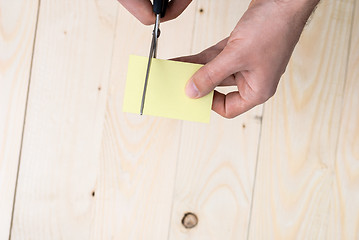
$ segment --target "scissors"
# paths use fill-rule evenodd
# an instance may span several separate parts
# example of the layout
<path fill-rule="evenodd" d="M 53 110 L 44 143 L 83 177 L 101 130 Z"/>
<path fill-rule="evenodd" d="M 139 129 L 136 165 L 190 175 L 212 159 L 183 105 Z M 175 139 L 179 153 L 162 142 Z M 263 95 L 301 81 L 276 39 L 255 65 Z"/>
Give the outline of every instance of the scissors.
<path fill-rule="evenodd" d="M 154 0 L 153 3 L 153 11 L 155 14 L 155 22 L 154 29 L 152 33 L 152 40 L 150 49 L 149 56 L 146 73 L 145 81 L 143 89 L 142 99 L 141 103 L 140 114 L 143 115 L 144 106 L 145 102 L 146 91 L 147 87 L 151 64 L 152 60 L 152 58 L 156 58 L 157 54 L 157 47 L 158 39 L 160 35 L 160 28 L 159 30 L 160 22 L 160 18 L 164 17 L 167 7 L 169 0 Z"/>

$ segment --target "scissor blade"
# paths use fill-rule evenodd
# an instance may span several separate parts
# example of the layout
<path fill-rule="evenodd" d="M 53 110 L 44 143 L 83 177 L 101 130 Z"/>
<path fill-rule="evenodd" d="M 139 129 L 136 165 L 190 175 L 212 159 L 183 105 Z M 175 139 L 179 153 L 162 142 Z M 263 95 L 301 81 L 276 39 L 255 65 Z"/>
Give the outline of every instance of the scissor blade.
<path fill-rule="evenodd" d="M 153 47 L 155 39 L 155 36 L 153 35 L 151 46 L 150 54 L 149 57 L 147 67 L 145 81 L 143 91 L 142 98 L 141 102 L 140 115 L 143 115 L 143 111 L 144 107 L 146 93 L 148 81 L 149 74 L 152 60 L 153 53 L 154 51 Z"/>
<path fill-rule="evenodd" d="M 152 35 L 152 39 L 149 56 L 146 73 L 145 81 L 143 91 L 142 98 L 141 102 L 140 115 L 143 115 L 144 106 L 147 87 L 150 70 L 152 59 L 153 57 L 156 58 L 157 50 L 157 43 L 159 28 L 160 19 L 160 15 L 158 13 L 156 16 L 156 20 L 153 33 Z"/>

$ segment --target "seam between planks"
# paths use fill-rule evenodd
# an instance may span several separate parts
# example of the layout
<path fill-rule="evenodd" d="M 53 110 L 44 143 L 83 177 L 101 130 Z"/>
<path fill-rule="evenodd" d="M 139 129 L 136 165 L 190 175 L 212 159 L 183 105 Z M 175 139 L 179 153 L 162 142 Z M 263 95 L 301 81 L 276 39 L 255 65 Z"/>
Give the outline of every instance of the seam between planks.
<path fill-rule="evenodd" d="M 112 65 L 114 58 L 114 52 L 116 42 L 117 30 L 118 22 L 119 8 L 120 4 L 117 4 L 117 7 L 115 17 L 115 24 L 113 28 L 112 40 L 111 53 L 109 66 L 108 73 L 108 78 L 106 83 L 107 89 L 106 93 L 105 94 L 105 110 L 103 114 L 103 117 L 101 127 L 102 129 L 101 134 L 100 145 L 102 146 L 103 141 L 104 137 L 105 128 L 104 125 L 106 124 L 107 106 L 109 99 L 110 92 L 111 78 L 113 69 Z M 98 157 L 100 160 L 101 156 L 101 151 L 99 151 Z"/>
<path fill-rule="evenodd" d="M 248 219 L 248 225 L 247 229 L 246 238 L 248 240 L 250 236 L 250 230 L 252 219 L 253 207 L 254 203 L 255 191 L 257 176 L 258 165 L 259 159 L 260 148 L 261 144 L 261 140 L 263 124 L 263 120 L 265 109 L 265 104 L 263 104 L 262 111 L 261 121 L 260 126 L 258 139 L 256 159 L 254 172 L 252 188 L 250 207 Z"/>
<path fill-rule="evenodd" d="M 246 239 L 248 240 L 250 236 L 250 229 L 252 220 L 253 206 L 255 194 L 256 178 L 258 166 L 259 157 L 260 145 L 263 123 L 263 119 L 265 108 L 265 103 L 263 106 L 262 117 L 262 119 L 259 136 L 258 146 L 257 153 L 257 157 L 255 169 L 253 185 L 252 190 L 252 194 L 251 203 L 250 207 L 249 220 Z M 354 0 L 352 14 L 350 30 L 347 53 L 346 66 L 344 75 L 343 94 L 344 94 L 346 86 L 348 75 L 349 62 L 350 56 L 350 52 L 352 40 L 353 29 L 355 13 L 356 1 Z M 337 137 L 337 141 L 335 153 L 337 157 L 338 148 L 338 145 L 340 134 L 341 129 L 340 128 Z M 339 126 L 341 126 L 342 118 L 343 120 L 342 115 L 339 122 Z M 341 115 L 343 111 L 343 110 L 341 106 L 340 115 Z M 343 106 L 344 102 L 343 98 L 342 101 L 341 105 Z"/>
<path fill-rule="evenodd" d="M 113 68 L 112 65 L 114 58 L 114 52 L 116 40 L 118 22 L 119 8 L 119 4 L 117 4 L 117 7 L 115 17 L 115 23 L 113 29 L 112 40 L 111 53 L 109 66 L 108 73 L 107 82 L 106 87 L 107 85 L 107 90 L 105 94 L 105 109 L 103 113 L 103 116 L 101 126 L 100 147 L 101 148 L 98 154 L 97 158 L 100 162 L 101 160 L 102 154 L 102 150 L 104 138 L 104 135 L 107 130 L 105 129 L 107 110 L 107 105 L 109 100 L 110 88 L 111 79 L 112 73 Z M 91 230 L 92 229 L 94 224 L 92 220 L 90 226 Z"/>
<path fill-rule="evenodd" d="M 337 161 L 337 157 L 339 145 L 340 136 L 342 129 L 341 125 L 342 127 L 343 115 L 342 117 L 344 103 L 345 99 L 345 96 L 344 96 L 348 79 L 349 63 L 350 58 L 351 54 L 350 50 L 351 50 L 353 30 L 355 15 L 356 4 L 356 0 L 353 1 L 353 5 L 352 16 L 350 25 L 350 31 L 348 43 L 347 54 L 345 71 L 344 76 L 344 82 L 342 92 L 342 99 L 341 103 L 340 112 L 339 128 L 336 141 L 335 156 L 335 162 Z"/>
<path fill-rule="evenodd" d="M 182 145 L 182 137 L 183 129 L 184 125 L 182 120 L 181 123 L 179 137 L 179 144 L 177 154 L 175 169 L 174 177 L 173 190 L 172 197 L 172 201 L 170 211 L 170 215 L 168 229 L 167 240 L 171 239 L 170 238 L 172 226 L 173 211 L 174 209 L 175 194 L 177 179 L 178 167 L 180 152 Z M 194 22 L 191 39 L 190 51 L 190 55 L 193 55 L 194 36 L 196 32 L 197 12 L 198 6 L 198 2 L 197 0 L 195 7 Z"/>
<path fill-rule="evenodd" d="M 183 120 L 180 125 L 179 142 L 178 146 L 176 162 L 175 166 L 174 181 L 173 186 L 172 199 L 171 203 L 169 220 L 167 238 L 169 240 L 170 238 L 172 224 L 172 220 L 174 207 L 175 190 L 177 178 L 177 174 L 179 158 L 181 147 L 182 144 L 181 143 L 183 128 Z"/>
<path fill-rule="evenodd" d="M 20 145 L 18 163 L 16 178 L 15 186 L 12 209 L 10 226 L 9 231 L 9 240 L 11 240 L 13 224 L 14 214 L 15 209 L 16 197 L 18 182 L 20 168 L 22 153 L 23 144 L 25 128 L 27 112 L 29 96 L 32 74 L 34 55 L 36 42 L 38 26 L 40 11 L 41 4 L 41 0 L 38 0 L 37 12 L 35 28 L 34 37 L 32 48 L 32 53 L 30 65 L 29 78 L 27 89 L 25 105 L 24 117 L 23 122 L 22 132 Z"/>
<path fill-rule="evenodd" d="M 197 1 L 194 3 L 196 4 L 194 8 L 195 8 L 194 25 L 193 23 L 192 36 L 190 50 L 190 55 L 193 55 L 194 54 L 193 51 L 194 42 L 195 38 L 194 37 L 196 33 L 197 25 L 198 10 L 197 12 L 199 5 L 199 1 Z"/>

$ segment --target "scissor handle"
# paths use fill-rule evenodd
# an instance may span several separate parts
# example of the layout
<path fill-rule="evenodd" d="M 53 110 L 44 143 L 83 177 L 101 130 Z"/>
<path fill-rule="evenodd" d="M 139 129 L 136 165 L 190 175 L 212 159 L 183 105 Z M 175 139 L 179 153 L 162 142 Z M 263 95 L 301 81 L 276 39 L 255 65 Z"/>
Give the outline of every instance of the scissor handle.
<path fill-rule="evenodd" d="M 153 3 L 153 12 L 156 14 L 160 14 L 161 18 L 165 16 L 166 11 L 169 0 L 154 0 Z"/>

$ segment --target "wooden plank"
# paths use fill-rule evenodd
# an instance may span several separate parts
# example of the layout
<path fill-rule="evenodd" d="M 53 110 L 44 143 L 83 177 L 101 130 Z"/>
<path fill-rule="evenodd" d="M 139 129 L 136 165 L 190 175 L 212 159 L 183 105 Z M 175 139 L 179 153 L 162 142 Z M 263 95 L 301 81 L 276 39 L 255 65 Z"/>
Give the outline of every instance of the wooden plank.
<path fill-rule="evenodd" d="M 41 1 L 37 35 L 24 136 L 13 224 L 12 239 L 90 239 L 92 212 L 95 206 L 95 201 L 92 192 L 96 184 L 103 122 L 108 81 L 109 77 L 117 9 L 117 1 L 93 1 L 83 0 L 73 1 Z"/>
<path fill-rule="evenodd" d="M 116 36 L 109 95 L 106 112 L 106 118 L 102 146 L 100 165 L 98 169 L 98 178 L 96 184 L 96 207 L 93 218 L 93 229 L 92 233 L 93 239 L 168 239 L 168 232 L 175 174 L 181 126 L 182 121 L 146 116 L 140 116 L 122 112 L 122 107 L 129 54 L 147 56 L 150 46 L 152 26 L 147 27 L 141 24 L 124 9 L 120 8 L 118 18 L 118 26 L 116 30 Z M 159 58 L 169 58 L 187 54 L 190 51 L 194 20 L 194 5 L 192 4 L 179 18 L 170 22 L 161 24 L 161 32 L 158 55 Z"/>
<path fill-rule="evenodd" d="M 179 154 L 171 226 L 170 239 L 245 239 L 248 225 L 255 166 L 261 121 L 262 106 L 260 106 L 230 121 L 212 113 L 210 125 L 185 122 L 183 126 Z M 199 52 L 228 36 L 248 6 L 250 1 L 239 1 L 229 0 L 225 1 L 205 0 L 198 0 L 195 35 L 193 43 L 193 52 Z M 198 219 L 198 225 L 190 229 L 185 228 L 182 224 L 183 216 L 189 212 L 194 213 Z"/>
<path fill-rule="evenodd" d="M 359 5 L 356 1 L 351 37 L 351 43 L 349 53 L 349 57 L 347 75 L 343 97 L 344 97 L 341 117 L 340 132 L 336 158 L 334 165 L 334 169 L 336 176 L 333 182 L 333 202 L 330 211 L 328 239 L 359 239 L 359 148 Z"/>
<path fill-rule="evenodd" d="M 15 1 L 0 1 L 0 95 L 0 214 L 0 239 L 7 239 L 9 235 L 14 195 L 19 158 L 26 102 L 33 48 L 34 38 L 36 29 L 38 1 L 25 1 L 17 0 Z"/>
<path fill-rule="evenodd" d="M 342 1 L 322 1 L 315 13 L 314 17 L 302 36 L 276 94 L 265 106 L 258 164 L 258 172 L 255 186 L 253 212 L 250 225 L 250 239 L 328 239 L 330 211 L 334 204 L 336 191 L 333 187 L 338 176 L 335 169 L 337 145 L 346 66 L 354 2 L 350 0 Z"/>

